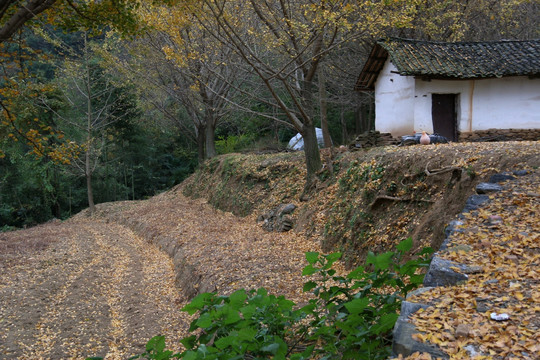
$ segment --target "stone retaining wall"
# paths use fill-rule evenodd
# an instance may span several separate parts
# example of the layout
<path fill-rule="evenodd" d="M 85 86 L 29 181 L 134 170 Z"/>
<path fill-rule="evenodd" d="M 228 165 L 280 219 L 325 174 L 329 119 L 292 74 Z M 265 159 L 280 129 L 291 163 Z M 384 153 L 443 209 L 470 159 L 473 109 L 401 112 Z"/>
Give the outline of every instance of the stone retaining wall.
<path fill-rule="evenodd" d="M 470 132 L 461 132 L 458 137 L 460 142 L 489 141 L 536 141 L 540 140 L 540 129 L 489 129 L 487 130 L 482 130 Z"/>
<path fill-rule="evenodd" d="M 489 194 L 500 192 L 504 189 L 499 183 L 509 180 L 513 180 L 520 176 L 527 176 L 530 172 L 524 170 L 492 175 L 488 182 L 478 184 L 476 188 L 477 194 L 470 196 L 461 214 L 449 224 L 445 231 L 446 237 L 438 252 L 434 254 L 432 261 L 423 283 L 424 287 L 418 289 L 408 294 L 407 299 L 403 301 L 400 316 L 397 321 L 394 328 L 393 351 L 394 355 L 408 356 L 416 352 L 429 353 L 432 357 L 445 360 L 451 357 L 435 345 L 423 343 L 414 339 L 413 335 L 419 332 L 410 320 L 410 316 L 421 308 L 427 308 L 433 305 L 413 302 L 411 298 L 438 286 L 453 286 L 468 280 L 469 275 L 481 270 L 474 266 L 469 266 L 446 260 L 439 257 L 439 252 L 447 250 L 452 241 L 452 234 L 462 232 L 464 214 L 477 210 L 490 200 Z"/>

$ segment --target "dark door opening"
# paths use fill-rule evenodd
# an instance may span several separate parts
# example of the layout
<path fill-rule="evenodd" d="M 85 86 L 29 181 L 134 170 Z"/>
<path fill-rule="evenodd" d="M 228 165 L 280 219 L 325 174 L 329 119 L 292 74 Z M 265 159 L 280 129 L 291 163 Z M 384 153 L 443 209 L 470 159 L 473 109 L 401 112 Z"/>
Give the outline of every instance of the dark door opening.
<path fill-rule="evenodd" d="M 432 94 L 432 120 L 434 133 L 441 135 L 452 141 L 457 141 L 457 116 L 456 107 L 458 96 L 458 94 Z"/>

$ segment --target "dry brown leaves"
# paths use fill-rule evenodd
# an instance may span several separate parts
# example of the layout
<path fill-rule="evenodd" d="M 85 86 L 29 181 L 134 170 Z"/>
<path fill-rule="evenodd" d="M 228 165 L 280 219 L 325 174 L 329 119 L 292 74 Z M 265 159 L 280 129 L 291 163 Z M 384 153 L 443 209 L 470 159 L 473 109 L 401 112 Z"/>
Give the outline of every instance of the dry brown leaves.
<path fill-rule="evenodd" d="M 172 191 L 161 195 L 123 212 L 120 218 L 115 218 L 137 229 L 146 239 L 155 239 L 165 235 L 174 240 L 177 246 L 181 247 L 182 256 L 188 264 L 195 267 L 198 274 L 208 283 L 214 284 L 212 289 L 222 294 L 229 294 L 240 288 L 251 289 L 265 287 L 275 294 L 284 295 L 295 301 L 305 300 L 305 296 L 301 291 L 302 284 L 301 271 L 306 264 L 304 252 L 320 250 L 318 244 L 306 238 L 303 234 L 294 232 L 282 233 L 267 233 L 257 223 L 255 214 L 245 218 L 240 218 L 229 213 L 214 209 L 203 199 L 192 199 L 184 197 L 179 191 Z"/>
<path fill-rule="evenodd" d="M 464 348 L 472 346 L 477 353 L 474 359 L 535 359 L 540 352 L 540 223 L 537 218 L 540 211 L 540 173 L 536 173 L 505 183 L 505 191 L 490 196 L 490 203 L 478 211 L 467 214 L 461 227 L 463 232 L 453 234 L 449 250 L 441 253 L 441 257 L 470 266 L 469 280 L 463 285 L 446 288 L 442 287 L 430 290 L 410 301 L 434 304 L 429 308 L 414 314 L 412 318 L 420 333 L 415 336 L 417 340 L 436 344 L 454 359 L 470 358 L 470 352 Z M 509 319 L 505 321 L 496 321 L 491 318 L 491 313 L 508 314 Z"/>

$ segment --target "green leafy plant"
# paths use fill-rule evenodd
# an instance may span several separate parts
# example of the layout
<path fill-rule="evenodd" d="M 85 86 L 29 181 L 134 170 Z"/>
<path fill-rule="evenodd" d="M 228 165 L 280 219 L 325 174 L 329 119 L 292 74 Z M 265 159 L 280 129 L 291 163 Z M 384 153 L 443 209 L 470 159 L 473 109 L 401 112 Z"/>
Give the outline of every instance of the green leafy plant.
<path fill-rule="evenodd" d="M 293 310 L 294 303 L 281 296 L 270 295 L 262 288 L 255 291 L 238 290 L 229 296 L 221 296 L 206 293 L 198 296 L 182 310 L 192 314 L 199 312 L 199 318 L 191 322 L 190 331 L 201 330 L 198 336 L 193 335 L 182 340 L 182 344 L 188 349 L 182 354 L 182 359 L 230 359 L 243 358 L 243 354 L 249 354 L 254 357 L 259 358 L 273 357 L 278 358 L 285 358 L 289 351 L 287 341 L 294 324 L 301 320 L 304 315 L 301 310 Z"/>
<path fill-rule="evenodd" d="M 206 293 L 200 294 L 182 309 L 192 315 L 198 312 L 198 317 L 192 322 L 189 330 L 195 334 L 180 340 L 186 350 L 176 354 L 166 349 L 164 336 L 156 336 L 149 341 L 144 353 L 130 359 L 143 358 L 161 360 L 176 358 L 185 360 L 208 359 L 284 359 L 299 360 L 316 358 L 321 359 L 386 359 L 390 353 L 391 331 L 398 317 L 398 309 L 407 293 L 421 284 L 424 276 L 417 271 L 428 264 L 431 250 L 425 249 L 417 256 L 406 262 L 402 261 L 404 255 L 411 250 L 413 244 L 410 238 L 401 242 L 394 251 L 377 255 L 369 253 L 364 266 L 356 268 L 344 276 L 338 275 L 333 266 L 341 257 L 341 252 L 325 255 L 315 252 L 306 253 L 307 265 L 303 270 L 303 275 L 312 278 L 303 285 L 303 292 L 312 292 L 313 298 L 304 307 L 297 307 L 295 303 L 282 296 L 270 295 L 264 288 L 248 291 L 241 289 L 228 296 Z"/>
<path fill-rule="evenodd" d="M 474 179 L 477 175 L 477 174 L 473 166 L 471 165 L 470 165 L 466 168 L 466 172 L 468 176 L 472 179 Z"/>
<path fill-rule="evenodd" d="M 388 252 L 377 255 L 369 253 L 364 266 L 358 267 L 345 276 L 339 276 L 331 266 L 342 255 L 338 253 L 327 255 L 312 253 L 306 255 L 309 265 L 303 270 L 303 275 L 319 275 L 319 281 L 309 281 L 304 284 L 304 291 L 312 291 L 316 298 L 310 301 L 313 319 L 311 325 L 311 339 L 318 339 L 322 345 L 313 351 L 324 359 L 345 359 L 349 358 L 372 359 L 383 359 L 388 357 L 391 340 L 391 331 L 397 319 L 401 301 L 409 291 L 419 286 L 423 280 L 423 274 L 417 274 L 418 269 L 428 264 L 429 249 L 424 249 L 417 258 L 401 263 L 404 254 L 412 249 L 412 239 L 408 238 L 398 245 L 395 252 Z"/>
<path fill-rule="evenodd" d="M 165 349 L 165 336 L 155 336 L 147 342 L 146 347 L 146 351 L 142 354 L 129 358 L 131 360 L 143 358 L 157 360 L 167 360 L 173 358 L 180 358 L 180 354 L 173 354 L 173 352 Z M 98 360 L 102 358 L 90 358 L 89 360 Z"/>

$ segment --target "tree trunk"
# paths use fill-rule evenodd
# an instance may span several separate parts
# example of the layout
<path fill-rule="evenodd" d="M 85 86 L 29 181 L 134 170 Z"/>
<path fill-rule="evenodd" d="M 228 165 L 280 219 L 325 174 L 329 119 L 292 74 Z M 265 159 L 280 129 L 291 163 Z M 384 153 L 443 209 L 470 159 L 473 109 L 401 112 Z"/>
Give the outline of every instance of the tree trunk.
<path fill-rule="evenodd" d="M 58 219 L 62 218 L 61 217 L 61 206 L 58 198 L 58 194 L 60 187 L 57 167 L 55 166 L 52 171 L 53 171 L 52 179 L 53 183 L 53 194 L 54 201 L 52 205 L 52 212 L 54 217 Z"/>
<path fill-rule="evenodd" d="M 17 11 L 10 15 L 8 13 L 6 21 L 3 21 L 3 24 L 0 28 L 0 43 L 9 40 L 23 25 L 34 17 L 53 6 L 57 0 L 32 0 L 21 6 L 17 5 Z M 5 3 L 15 3 L 15 1 L 2 1 L 2 17 L 4 17 L 6 9 L 9 5 L 6 6 Z"/>
<path fill-rule="evenodd" d="M 316 176 L 317 172 L 322 168 L 322 164 L 316 135 L 315 126 L 312 121 L 308 123 L 304 124 L 301 135 L 302 135 L 304 142 L 305 159 L 307 171 L 306 182 L 304 193 L 310 189 L 314 183 Z"/>
<path fill-rule="evenodd" d="M 363 119 L 363 107 L 364 106 L 360 105 L 356 108 L 355 115 L 355 135 L 358 135 L 362 133 Z"/>
<path fill-rule="evenodd" d="M 85 152 L 85 172 L 87 187 L 87 192 L 90 215 L 94 214 L 95 206 L 93 197 L 92 184 L 92 168 L 90 152 L 92 140 L 93 121 L 92 114 L 93 114 L 92 97 L 91 80 L 90 67 L 88 63 L 87 44 L 87 35 L 85 32 L 84 37 L 85 53 L 86 75 L 86 81 L 87 107 L 86 112 L 87 110 L 86 139 L 88 148 Z"/>
<path fill-rule="evenodd" d="M 197 132 L 197 139 L 198 159 L 198 163 L 201 164 L 204 162 L 205 158 L 205 145 L 206 139 L 205 141 L 206 135 L 206 130 L 204 126 L 199 126 L 196 128 Z"/>
<path fill-rule="evenodd" d="M 306 179 L 306 183 L 301 198 L 305 198 L 308 194 L 315 184 L 317 173 L 322 169 L 322 163 L 316 133 L 315 125 L 313 121 L 314 115 L 315 103 L 313 95 L 316 89 L 316 87 L 311 80 L 305 80 L 303 85 L 302 94 L 302 101 L 305 112 L 304 118 L 302 120 L 303 125 L 300 132 L 304 141 L 304 147 L 306 167 L 307 172 Z"/>
<path fill-rule="evenodd" d="M 324 154 L 324 162 L 327 170 L 333 175 L 333 160 L 334 154 L 332 145 L 332 140 L 330 135 L 328 126 L 327 105 L 327 99 L 325 79 L 324 73 L 324 69 L 321 69 L 319 76 L 319 101 L 320 105 L 321 127 L 323 135 L 324 148 L 329 149 L 329 152 Z"/>
<path fill-rule="evenodd" d="M 90 161 L 90 155 L 89 151 L 85 151 L 85 172 L 87 188 L 88 203 L 89 207 L 90 215 L 94 214 L 95 210 L 95 206 L 93 197 L 92 184 L 92 173 Z"/>
<path fill-rule="evenodd" d="M 329 131 L 328 127 L 327 106 L 325 82 L 324 69 L 322 69 L 319 74 L 319 96 L 320 108 L 321 124 L 322 134 L 323 132 L 324 147 L 328 148 L 332 147 L 332 142 Z"/>
<path fill-rule="evenodd" d="M 209 159 L 215 157 L 217 154 L 215 144 L 215 132 L 216 122 L 213 116 L 207 116 L 206 127 L 206 158 Z"/>
<path fill-rule="evenodd" d="M 347 125 L 345 117 L 345 110 L 344 106 L 341 106 L 340 113 L 341 133 L 342 140 L 342 144 L 344 144 L 346 145 L 348 141 L 348 136 Z"/>

